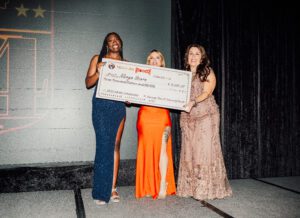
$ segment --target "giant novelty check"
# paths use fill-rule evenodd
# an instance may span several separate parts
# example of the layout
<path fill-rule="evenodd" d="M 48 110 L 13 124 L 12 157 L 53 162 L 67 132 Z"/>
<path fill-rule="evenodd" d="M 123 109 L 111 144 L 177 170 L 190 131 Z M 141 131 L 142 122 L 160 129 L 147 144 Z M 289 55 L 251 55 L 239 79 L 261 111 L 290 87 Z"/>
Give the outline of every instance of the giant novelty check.
<path fill-rule="evenodd" d="M 129 62 L 106 59 L 101 60 L 106 63 L 101 69 L 97 88 L 96 97 L 101 98 L 120 101 L 140 104 L 180 110 L 184 110 L 184 105 L 188 103 L 190 99 L 191 79 L 191 72 L 179 70 Z"/>

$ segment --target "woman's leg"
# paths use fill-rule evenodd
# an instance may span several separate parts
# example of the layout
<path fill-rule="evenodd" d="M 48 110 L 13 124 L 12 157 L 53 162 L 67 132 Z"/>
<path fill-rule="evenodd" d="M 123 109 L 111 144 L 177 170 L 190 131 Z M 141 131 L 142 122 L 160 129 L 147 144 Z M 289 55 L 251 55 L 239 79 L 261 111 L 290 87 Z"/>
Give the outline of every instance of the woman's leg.
<path fill-rule="evenodd" d="M 121 122 L 118 129 L 115 142 L 114 159 L 114 163 L 113 180 L 112 189 L 114 189 L 116 188 L 116 184 L 118 175 L 119 164 L 120 160 L 120 144 L 123 131 L 125 122 L 125 117 Z"/>
<path fill-rule="evenodd" d="M 167 184 L 166 183 L 166 178 L 168 163 L 167 149 L 167 145 L 169 138 L 171 130 L 171 126 L 167 126 L 164 131 L 163 133 L 162 140 L 160 156 L 160 160 L 159 164 L 161 179 L 160 183 L 160 187 L 159 198 L 164 198 L 166 195 Z"/>

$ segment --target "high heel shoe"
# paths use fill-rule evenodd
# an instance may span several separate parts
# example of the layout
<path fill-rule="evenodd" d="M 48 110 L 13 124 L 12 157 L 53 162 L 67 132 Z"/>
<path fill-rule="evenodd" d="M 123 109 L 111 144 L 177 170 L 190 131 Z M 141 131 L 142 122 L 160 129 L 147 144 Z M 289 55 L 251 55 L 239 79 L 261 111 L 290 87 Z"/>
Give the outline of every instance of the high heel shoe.
<path fill-rule="evenodd" d="M 120 198 L 118 192 L 117 193 L 117 188 L 113 188 L 112 191 L 111 197 L 110 200 L 115 203 L 116 203 L 120 202 Z"/>
<path fill-rule="evenodd" d="M 160 191 L 158 197 L 158 199 L 165 199 L 167 194 L 167 189 L 168 183 L 166 182 L 162 182 L 160 187 Z"/>

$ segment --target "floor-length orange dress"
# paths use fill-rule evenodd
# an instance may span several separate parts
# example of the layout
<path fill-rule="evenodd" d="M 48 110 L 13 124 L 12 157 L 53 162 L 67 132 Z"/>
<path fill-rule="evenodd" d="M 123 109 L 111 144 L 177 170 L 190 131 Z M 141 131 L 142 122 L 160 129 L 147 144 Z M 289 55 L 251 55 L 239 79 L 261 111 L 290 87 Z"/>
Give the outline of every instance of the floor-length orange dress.
<path fill-rule="evenodd" d="M 155 199 L 158 195 L 160 190 L 160 183 L 161 179 L 159 164 L 160 160 L 160 156 L 163 134 L 163 133 L 167 126 L 171 127 L 171 121 L 169 111 L 168 109 L 146 106 L 141 106 L 138 113 L 137 125 L 138 135 L 138 144 L 136 166 L 136 197 L 139 198 L 146 196 L 151 196 Z M 166 148 L 168 159 L 168 164 L 166 177 L 167 187 L 167 195 L 171 195 L 176 193 L 173 164 L 172 153 L 172 148 L 171 135 L 170 133 Z"/>

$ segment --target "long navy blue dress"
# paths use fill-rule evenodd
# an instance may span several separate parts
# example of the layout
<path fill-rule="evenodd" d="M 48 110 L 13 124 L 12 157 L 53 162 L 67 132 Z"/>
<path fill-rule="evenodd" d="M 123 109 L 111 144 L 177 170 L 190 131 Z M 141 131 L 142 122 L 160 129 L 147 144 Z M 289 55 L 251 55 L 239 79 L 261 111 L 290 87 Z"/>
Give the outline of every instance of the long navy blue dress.
<path fill-rule="evenodd" d="M 125 116 L 126 112 L 125 104 L 122 102 L 103 99 L 97 98 L 95 97 L 97 86 L 96 85 L 92 103 L 92 119 L 95 132 L 96 136 L 96 149 L 94 165 L 94 169 L 93 186 L 92 195 L 93 199 L 98 200 L 102 200 L 106 202 L 109 202 L 112 190 L 113 175 L 114 157 L 114 150 L 117 131 L 119 127 L 120 123 Z"/>

